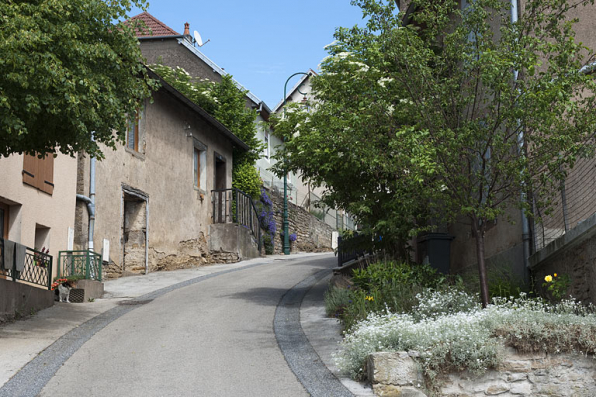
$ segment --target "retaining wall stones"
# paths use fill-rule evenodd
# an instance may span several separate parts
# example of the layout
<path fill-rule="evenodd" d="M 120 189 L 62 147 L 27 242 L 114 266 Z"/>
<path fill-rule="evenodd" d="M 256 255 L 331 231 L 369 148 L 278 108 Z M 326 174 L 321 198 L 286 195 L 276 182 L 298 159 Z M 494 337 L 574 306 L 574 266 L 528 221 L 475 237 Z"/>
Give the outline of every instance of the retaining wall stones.
<path fill-rule="evenodd" d="M 297 234 L 297 239 L 292 245 L 292 252 L 320 252 L 332 250 L 332 233 L 335 229 L 320 220 L 311 214 L 305 209 L 288 201 L 288 210 L 289 232 Z M 283 250 L 283 243 L 281 239 L 281 232 L 283 232 L 283 195 L 269 190 L 267 192 L 273 203 L 273 208 L 277 229 L 274 246 L 274 254 L 280 254 Z"/>
<path fill-rule="evenodd" d="M 462 397 L 494 396 L 507 397 L 520 396 L 581 397 L 596 396 L 596 359 L 576 354 L 566 354 L 548 355 L 544 353 L 520 354 L 509 349 L 498 370 L 491 370 L 482 375 L 477 376 L 466 371 L 446 374 L 436 380 L 438 390 L 435 395 L 443 396 Z M 406 352 L 382 352 L 369 355 L 367 362 L 367 373 L 376 396 L 427 396 L 424 392 L 422 374 L 415 360 Z"/>
<path fill-rule="evenodd" d="M 553 241 L 543 249 L 534 254 L 529 258 L 531 270 L 537 282 L 534 288 L 540 289 L 546 275 L 557 273 L 560 275 L 565 274 L 569 275 L 571 283 L 568 293 L 576 299 L 585 302 L 590 302 L 596 304 L 596 214 L 595 214 L 562 236 Z"/>

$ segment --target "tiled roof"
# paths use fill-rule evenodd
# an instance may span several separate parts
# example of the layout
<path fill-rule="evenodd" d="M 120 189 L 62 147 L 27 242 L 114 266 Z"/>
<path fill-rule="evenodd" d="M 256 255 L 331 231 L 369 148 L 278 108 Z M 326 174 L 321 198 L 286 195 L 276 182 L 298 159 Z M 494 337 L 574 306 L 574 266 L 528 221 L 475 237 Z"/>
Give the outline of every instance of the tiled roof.
<path fill-rule="evenodd" d="M 136 36 L 140 38 L 142 37 L 161 36 L 180 36 L 180 33 L 175 31 L 153 16 L 147 12 L 142 13 L 130 18 L 125 22 L 137 21 L 141 21 L 145 23 L 146 27 L 150 29 L 150 32 L 147 28 L 137 30 Z"/>

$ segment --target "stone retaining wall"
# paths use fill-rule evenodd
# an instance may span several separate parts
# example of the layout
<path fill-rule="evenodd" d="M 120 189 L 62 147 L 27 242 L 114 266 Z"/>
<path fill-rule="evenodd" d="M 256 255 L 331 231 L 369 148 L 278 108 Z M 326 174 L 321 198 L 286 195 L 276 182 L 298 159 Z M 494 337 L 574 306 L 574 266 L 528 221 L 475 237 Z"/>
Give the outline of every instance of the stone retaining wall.
<path fill-rule="evenodd" d="M 288 201 L 289 234 L 295 233 L 298 239 L 292 245 L 292 252 L 302 251 L 303 252 L 319 252 L 332 250 L 332 233 L 334 229 L 311 214 L 305 209 Z M 275 240 L 274 249 L 274 254 L 281 254 L 283 250 L 283 243 L 280 236 L 283 229 L 283 196 L 271 191 L 267 191 L 273 203 L 273 208 L 277 229 Z"/>
<path fill-rule="evenodd" d="M 570 277 L 571 284 L 568 293 L 576 299 L 583 302 L 590 302 L 596 304 L 596 214 L 589 218 L 533 255 L 529 258 L 531 270 L 536 280 L 535 287 L 540 291 L 544 276 L 556 273 L 560 275 L 565 274 Z"/>
<path fill-rule="evenodd" d="M 553 397 L 574 396 L 582 397 L 596 396 L 596 359 L 577 354 L 566 354 L 548 355 L 543 353 L 521 354 L 509 350 L 498 370 L 491 370 L 482 375 L 477 376 L 468 372 L 450 373 L 438 378 L 436 384 L 438 390 L 435 395 L 459 397 L 494 396 L 506 397 L 519 396 L 549 396 Z M 423 390 L 424 380 L 418 366 L 410 354 L 403 352 L 388 353 L 382 352 L 369 355 L 367 362 L 367 373 L 376 396 L 427 396 Z"/>

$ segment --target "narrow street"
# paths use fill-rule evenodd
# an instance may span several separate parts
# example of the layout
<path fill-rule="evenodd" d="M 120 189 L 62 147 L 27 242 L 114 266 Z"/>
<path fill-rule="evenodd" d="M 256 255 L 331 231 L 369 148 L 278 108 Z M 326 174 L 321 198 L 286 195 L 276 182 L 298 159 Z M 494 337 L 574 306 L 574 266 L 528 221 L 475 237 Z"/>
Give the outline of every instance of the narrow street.
<path fill-rule="evenodd" d="M 267 396 L 350 395 L 322 364 L 314 352 L 308 357 L 308 350 L 312 350 L 300 328 L 299 313 L 291 314 L 293 308 L 299 309 L 304 294 L 314 282 L 329 274 L 336 261 L 332 254 L 308 258 L 273 261 L 213 275 L 186 286 L 162 293 L 153 298 L 121 302 L 121 306 L 129 310 L 103 326 L 76 350 L 59 368 L 41 390 L 40 396 L 73 396 L 77 395 L 100 396 L 118 395 L 135 396 Z M 318 385 L 307 385 L 314 377 L 324 380 Z M 299 333 L 306 342 L 294 342 Z M 306 284 L 301 293 L 295 286 Z M 279 310 L 284 301 L 288 311 Z M 312 367 L 313 361 L 322 369 Z M 298 322 L 293 324 L 292 316 L 296 317 Z"/>

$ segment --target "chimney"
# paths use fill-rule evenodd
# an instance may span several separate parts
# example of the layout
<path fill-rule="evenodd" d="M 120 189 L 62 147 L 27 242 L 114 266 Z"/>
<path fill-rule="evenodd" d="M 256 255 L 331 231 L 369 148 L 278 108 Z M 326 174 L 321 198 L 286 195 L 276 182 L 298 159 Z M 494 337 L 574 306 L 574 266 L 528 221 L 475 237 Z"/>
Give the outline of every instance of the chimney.
<path fill-rule="evenodd" d="M 183 34 L 185 38 L 190 40 L 191 38 L 189 30 L 189 24 L 187 21 L 184 25 L 184 32 Z"/>

